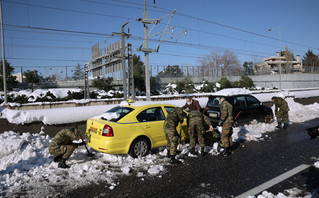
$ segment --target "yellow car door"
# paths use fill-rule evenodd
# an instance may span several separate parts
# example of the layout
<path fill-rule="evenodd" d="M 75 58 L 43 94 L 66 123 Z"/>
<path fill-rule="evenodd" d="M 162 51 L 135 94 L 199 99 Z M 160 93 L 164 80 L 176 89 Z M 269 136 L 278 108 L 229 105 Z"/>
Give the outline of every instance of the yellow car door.
<path fill-rule="evenodd" d="M 152 107 L 144 110 L 139 113 L 136 117 L 137 121 L 138 119 L 138 124 L 145 134 L 147 136 L 151 139 L 152 145 L 152 147 L 158 147 L 166 145 L 166 139 L 165 134 L 163 130 L 164 120 L 165 122 L 165 116 L 163 111 L 161 107 L 159 106 L 157 107 Z"/>

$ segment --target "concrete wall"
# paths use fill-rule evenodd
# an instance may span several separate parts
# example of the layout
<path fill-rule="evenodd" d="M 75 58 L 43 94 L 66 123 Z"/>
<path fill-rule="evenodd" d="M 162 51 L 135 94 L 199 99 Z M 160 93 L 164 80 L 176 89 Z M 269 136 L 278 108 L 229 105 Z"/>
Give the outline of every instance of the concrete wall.
<path fill-rule="evenodd" d="M 283 89 L 304 88 L 315 87 L 319 87 L 319 74 L 315 74 L 303 73 L 301 74 L 284 74 L 278 75 L 280 74 L 272 75 L 260 75 L 248 76 L 255 82 L 253 83 L 257 86 L 266 87 L 275 87 L 273 86 L 280 88 L 280 81 L 281 83 L 281 88 Z M 192 78 L 192 80 L 195 84 L 199 84 L 201 83 L 203 79 L 207 80 L 210 82 L 214 82 L 218 81 L 223 77 L 204 77 L 206 78 L 198 77 L 194 77 L 196 78 Z M 175 81 L 180 81 L 185 78 L 160 78 L 160 82 L 161 87 L 165 87 L 168 83 L 177 82 Z M 229 76 L 226 78 L 232 82 L 234 81 L 238 81 L 242 78 L 239 76 Z"/>
<path fill-rule="evenodd" d="M 281 88 L 283 89 L 304 88 L 315 87 L 319 87 L 319 74 L 303 73 L 299 74 L 284 74 L 278 75 L 280 74 L 272 75 L 257 75 L 249 76 L 254 82 L 255 86 L 266 87 L 276 87 L 280 88 L 280 79 L 281 81 Z M 59 81 L 58 84 L 59 87 L 69 87 L 67 88 L 73 87 L 84 88 L 84 80 L 80 80 L 78 81 Z M 222 77 L 193 77 L 192 80 L 195 84 L 201 84 L 202 80 L 204 79 L 210 82 L 214 82 L 219 81 Z M 161 87 L 165 87 L 167 84 L 178 81 L 181 81 L 184 77 L 180 78 L 160 78 L 159 81 Z M 239 76 L 229 76 L 226 78 L 232 82 L 234 81 L 238 81 L 242 78 Z M 115 86 L 118 87 L 122 81 L 114 81 Z M 89 80 L 90 87 L 93 81 Z"/>

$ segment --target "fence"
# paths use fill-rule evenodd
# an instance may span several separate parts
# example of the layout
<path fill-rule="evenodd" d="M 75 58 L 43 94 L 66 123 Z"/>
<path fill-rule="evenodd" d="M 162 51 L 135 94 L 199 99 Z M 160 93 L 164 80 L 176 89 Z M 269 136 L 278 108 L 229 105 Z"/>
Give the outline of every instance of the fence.
<path fill-rule="evenodd" d="M 223 74 L 222 69 L 224 68 L 212 68 L 205 66 L 180 66 L 176 67 L 172 66 L 154 66 L 154 65 L 150 67 L 150 74 L 154 77 L 156 77 L 159 73 L 161 78 L 180 77 L 187 77 L 194 78 L 198 77 L 202 78 L 209 77 L 215 77 L 232 76 L 253 75 L 271 75 L 275 74 L 272 70 L 268 69 L 266 71 L 266 69 L 261 72 L 257 74 L 254 74 L 253 70 L 249 69 L 246 71 L 238 69 L 232 71 L 228 71 L 227 75 Z M 302 73 L 319 73 L 319 66 L 305 66 L 303 67 L 304 71 Z M 301 72 L 291 72 L 291 74 L 297 73 Z"/>
<path fill-rule="evenodd" d="M 48 88 L 55 87 L 80 87 L 84 86 L 84 75 L 80 75 L 76 83 L 73 78 L 78 66 L 13 66 L 15 75 L 19 82 L 23 82 L 22 78 L 22 74 L 27 71 L 38 71 L 38 74 L 42 76 L 46 81 L 41 83 L 36 87 Z M 161 87 L 165 86 L 170 82 L 176 82 L 176 81 L 186 77 L 190 78 L 195 84 L 200 84 L 203 79 L 213 82 L 219 81 L 223 77 L 221 70 L 214 69 L 201 66 L 150 66 L 150 74 L 154 77 L 159 76 L 159 83 Z M 281 83 L 283 89 L 286 88 L 305 87 L 309 86 L 310 87 L 318 86 L 318 75 L 312 75 L 298 80 L 298 77 L 290 77 L 298 74 L 282 74 L 281 82 L 278 74 L 272 75 L 272 71 L 268 71 L 260 75 L 251 75 L 252 71 L 250 70 L 247 75 L 249 75 L 258 86 L 269 87 L 275 86 L 279 88 Z M 304 71 L 301 76 L 307 76 L 304 74 L 319 74 L 319 67 L 308 66 L 304 66 Z M 232 75 L 225 76 L 231 81 L 235 81 L 239 80 L 241 76 L 245 74 L 243 71 L 237 71 Z M 122 86 L 118 83 L 119 79 L 114 78 L 114 84 L 117 88 Z M 25 88 L 29 85 L 21 84 L 14 86 L 14 88 Z M 81 68 L 84 74 L 83 65 Z"/>

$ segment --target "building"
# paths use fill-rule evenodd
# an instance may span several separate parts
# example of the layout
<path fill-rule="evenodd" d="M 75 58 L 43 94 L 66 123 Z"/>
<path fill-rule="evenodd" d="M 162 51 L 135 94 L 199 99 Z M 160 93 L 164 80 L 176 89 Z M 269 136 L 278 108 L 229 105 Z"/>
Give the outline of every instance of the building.
<path fill-rule="evenodd" d="M 302 62 L 300 59 L 300 55 L 296 55 L 296 60 L 291 61 L 287 60 L 285 56 L 279 56 L 279 51 L 278 53 L 277 51 L 276 56 L 270 57 L 264 59 L 264 62 L 255 64 L 254 73 L 257 74 L 279 74 L 280 72 L 280 66 L 281 68 L 281 73 L 300 73 L 304 72 L 304 68 L 303 67 Z"/>
<path fill-rule="evenodd" d="M 20 83 L 25 82 L 25 76 L 21 73 L 15 73 L 17 74 L 12 74 L 12 76 L 15 76 L 17 81 Z"/>

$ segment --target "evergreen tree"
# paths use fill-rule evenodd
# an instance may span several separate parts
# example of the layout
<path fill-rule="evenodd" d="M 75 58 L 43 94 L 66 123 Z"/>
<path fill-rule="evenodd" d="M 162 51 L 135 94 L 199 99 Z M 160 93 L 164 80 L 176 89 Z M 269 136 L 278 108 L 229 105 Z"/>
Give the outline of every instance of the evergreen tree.
<path fill-rule="evenodd" d="M 43 77 L 40 75 L 39 75 L 37 70 L 32 70 L 34 71 L 28 70 L 24 72 L 24 75 L 26 79 L 26 82 L 31 84 L 31 87 L 33 91 L 34 84 L 38 83 L 42 81 L 43 81 Z"/>
<path fill-rule="evenodd" d="M 77 80 L 84 79 L 85 73 L 84 69 L 82 68 L 81 68 L 80 64 L 77 64 L 77 65 L 73 74 L 72 79 Z"/>
<path fill-rule="evenodd" d="M 145 91 L 145 68 L 144 63 L 140 60 L 140 56 L 136 56 L 134 53 L 133 58 L 134 76 L 134 82 L 135 88 L 141 91 Z"/>
<path fill-rule="evenodd" d="M 158 76 L 161 77 L 182 77 L 183 75 L 183 73 L 179 66 L 180 65 L 173 65 L 175 66 L 168 65 L 163 71 L 159 72 Z"/>
<path fill-rule="evenodd" d="M 6 76 L 6 80 L 7 90 L 12 90 L 14 86 L 14 85 L 18 84 L 18 81 L 16 80 L 16 76 L 13 76 L 12 73 L 14 70 L 14 68 L 10 66 L 12 65 L 5 60 Z M 0 67 L 0 90 L 2 91 L 4 90 L 3 79 L 3 70 L 2 59 L 0 62 L 1 66 Z"/>
<path fill-rule="evenodd" d="M 254 65 L 252 61 L 248 62 L 245 61 L 243 65 L 244 69 L 245 76 L 246 75 L 253 75 L 253 65 Z"/>
<path fill-rule="evenodd" d="M 307 53 L 303 56 L 303 65 L 306 66 L 319 67 L 319 56 L 314 54 L 312 51 L 313 50 L 308 49 Z"/>
<path fill-rule="evenodd" d="M 98 78 L 93 80 L 92 82 L 92 86 L 97 88 L 101 90 L 108 91 L 112 89 L 113 89 L 113 83 L 112 85 L 113 79 L 112 77 L 107 77 L 109 78 Z"/>

